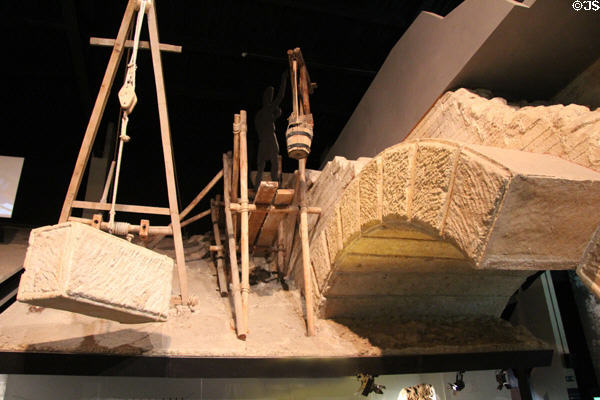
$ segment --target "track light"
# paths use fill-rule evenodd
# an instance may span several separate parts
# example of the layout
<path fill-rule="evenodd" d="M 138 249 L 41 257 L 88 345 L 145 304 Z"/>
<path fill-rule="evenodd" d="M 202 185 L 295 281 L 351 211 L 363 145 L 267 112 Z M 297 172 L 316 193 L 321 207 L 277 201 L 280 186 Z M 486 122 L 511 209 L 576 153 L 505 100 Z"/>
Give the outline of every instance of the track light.
<path fill-rule="evenodd" d="M 499 391 L 505 388 L 509 391 L 512 387 L 509 382 L 509 378 L 508 371 L 506 370 L 500 370 L 496 372 L 496 380 L 498 384 L 497 389 Z"/>
<path fill-rule="evenodd" d="M 361 387 L 360 385 L 359 391 L 363 396 L 367 396 L 373 392 L 379 394 L 383 394 L 383 389 L 387 388 L 383 385 L 377 384 L 375 382 L 375 376 L 359 373 L 356 378 L 360 381 Z"/>
<path fill-rule="evenodd" d="M 463 378 L 464 371 L 459 371 L 456 376 L 455 381 L 454 383 L 449 383 L 449 388 L 455 393 L 461 391 L 465 388 L 465 384 Z"/>

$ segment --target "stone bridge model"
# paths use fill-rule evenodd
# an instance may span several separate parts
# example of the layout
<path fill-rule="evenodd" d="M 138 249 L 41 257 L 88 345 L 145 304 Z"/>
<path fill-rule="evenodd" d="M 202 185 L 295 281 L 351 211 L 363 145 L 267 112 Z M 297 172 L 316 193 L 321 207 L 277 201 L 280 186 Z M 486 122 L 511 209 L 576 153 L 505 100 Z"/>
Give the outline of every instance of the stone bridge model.
<path fill-rule="evenodd" d="M 322 207 L 321 217 L 312 217 L 311 256 L 319 315 L 330 318 L 381 316 L 390 315 L 412 317 L 477 316 L 499 316 L 511 295 L 521 286 L 527 276 L 538 270 L 579 268 L 586 282 L 597 290 L 593 283 L 600 254 L 595 233 L 600 223 L 600 173 L 589 168 L 555 156 L 511 149 L 504 140 L 502 148 L 469 143 L 464 137 L 462 142 L 444 139 L 457 133 L 451 129 L 444 133 L 444 123 L 436 121 L 436 139 L 428 139 L 419 125 L 413 132 L 420 132 L 420 139 L 413 138 L 387 149 L 372 159 L 347 160 L 339 157 L 328 163 L 313 183 L 307 195 L 309 204 Z M 297 281 L 302 281 L 300 252 L 296 245 L 291 256 L 291 272 Z M 451 120 L 454 114 L 443 115 L 440 110 L 442 98 L 428 114 Z M 563 132 L 544 131 L 550 141 L 560 142 Z M 493 101 L 472 94 L 469 99 L 488 104 Z M 515 133 L 499 126 L 498 135 Z M 511 112 L 518 112 L 518 107 L 509 107 Z M 496 101 L 503 108 L 507 104 Z"/>

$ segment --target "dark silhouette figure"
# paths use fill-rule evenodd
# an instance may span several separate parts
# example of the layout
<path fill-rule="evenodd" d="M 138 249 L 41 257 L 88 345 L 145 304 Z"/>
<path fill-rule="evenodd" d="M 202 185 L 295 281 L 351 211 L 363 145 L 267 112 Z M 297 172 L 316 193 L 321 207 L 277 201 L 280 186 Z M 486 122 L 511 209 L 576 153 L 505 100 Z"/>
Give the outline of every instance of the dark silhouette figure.
<path fill-rule="evenodd" d="M 257 113 L 255 117 L 255 125 L 258 135 L 259 140 L 257 160 L 257 176 L 254 188 L 258 189 L 266 165 L 266 161 L 270 161 L 271 175 L 272 181 L 278 181 L 279 171 L 278 159 L 279 149 L 275 129 L 275 121 L 281 116 L 282 111 L 279 106 L 284 97 L 287 81 L 287 72 L 283 71 L 281 81 L 277 97 L 273 99 L 274 91 L 274 87 L 270 86 L 265 89 L 263 96 L 263 106 Z"/>

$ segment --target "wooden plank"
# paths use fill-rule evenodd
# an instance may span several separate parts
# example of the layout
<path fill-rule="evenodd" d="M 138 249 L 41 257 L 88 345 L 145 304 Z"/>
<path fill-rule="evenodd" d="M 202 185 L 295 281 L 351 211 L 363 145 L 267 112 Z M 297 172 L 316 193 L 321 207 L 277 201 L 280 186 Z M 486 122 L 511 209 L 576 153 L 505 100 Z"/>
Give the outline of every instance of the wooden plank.
<path fill-rule="evenodd" d="M 113 47 L 116 39 L 94 37 L 90 37 L 90 45 L 109 47 Z M 161 51 L 178 53 L 182 53 L 182 46 L 160 43 L 159 47 Z M 150 45 L 148 41 L 139 41 L 139 49 L 150 49 Z M 133 40 L 126 40 L 124 47 L 129 48 L 133 48 Z"/>
<path fill-rule="evenodd" d="M 272 202 L 276 194 L 278 186 L 278 182 L 270 181 L 261 181 L 254 202 L 255 205 L 270 205 Z M 260 230 L 266 217 L 266 213 L 259 208 L 250 215 L 249 222 L 249 244 L 253 245 Z"/>
<path fill-rule="evenodd" d="M 255 244 L 255 251 L 259 249 L 265 249 L 267 250 L 272 247 L 277 236 L 277 233 L 281 222 L 286 215 L 283 213 L 277 213 L 269 212 L 266 217 Z M 293 200 L 295 191 L 292 189 L 278 189 L 275 196 L 273 203 L 276 206 L 285 206 L 290 205 Z"/>
<path fill-rule="evenodd" d="M 72 204 L 77 195 L 92 148 L 110 92 L 115 77 L 118 69 L 118 65 L 123 54 L 123 45 L 130 28 L 135 10 L 136 4 L 136 0 L 129 0 L 117 36 L 98 95 L 91 114 L 69 186 L 61 212 L 59 222 L 66 222 L 71 212 Z"/>
<path fill-rule="evenodd" d="M 295 191 L 294 189 L 278 189 L 275 198 L 273 202 L 273 204 L 277 206 L 290 205 L 294 199 Z"/>
<path fill-rule="evenodd" d="M 259 188 L 256 195 L 253 203 L 257 205 L 261 204 L 264 205 L 270 205 L 273 200 L 278 188 L 278 182 L 272 181 L 261 181 Z"/>
<path fill-rule="evenodd" d="M 170 131 L 163 74 L 159 44 L 159 40 L 155 7 L 153 3 L 149 8 L 147 16 L 148 20 L 148 26 L 152 59 L 156 89 L 158 109 L 166 177 L 169 205 L 178 273 L 180 291 L 183 303 L 188 305 L 188 284 L 180 222 L 174 173 L 173 156 L 171 136 Z"/>
<path fill-rule="evenodd" d="M 170 211 L 169 208 L 162 207 L 144 206 L 121 204 L 115 204 L 115 210 L 121 212 L 126 212 L 147 214 L 160 215 L 170 215 Z M 107 203 L 94 202 L 88 201 L 80 201 L 76 200 L 72 202 L 72 208 L 78 208 L 92 210 L 103 210 L 107 211 L 111 209 L 111 204 Z"/>

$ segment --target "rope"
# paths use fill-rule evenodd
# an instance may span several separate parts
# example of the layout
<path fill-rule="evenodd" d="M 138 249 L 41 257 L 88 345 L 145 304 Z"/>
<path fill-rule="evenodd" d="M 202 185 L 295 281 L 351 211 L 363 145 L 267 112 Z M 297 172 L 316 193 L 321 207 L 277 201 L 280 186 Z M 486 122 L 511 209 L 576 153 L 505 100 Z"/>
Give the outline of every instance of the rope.
<path fill-rule="evenodd" d="M 136 63 L 137 61 L 137 56 L 142 25 L 143 25 L 143 19 L 147 2 L 147 0 L 141 0 L 140 8 L 138 12 L 135 30 L 133 48 L 132 54 L 128 67 L 127 75 L 128 79 L 127 83 L 131 84 L 135 88 L 136 71 L 137 67 Z"/>
<path fill-rule="evenodd" d="M 130 137 L 126 135 L 127 126 L 128 122 L 128 114 L 124 112 L 122 118 L 121 130 L 119 148 L 116 166 L 114 185 L 112 196 L 111 208 L 109 212 L 109 232 L 114 233 L 115 227 L 115 218 L 116 210 L 115 210 L 118 188 L 120 173 L 122 158 L 123 147 L 124 143 L 129 141 Z"/>
<path fill-rule="evenodd" d="M 130 224 L 125 222 L 115 222 L 114 225 L 113 231 L 112 233 L 116 235 L 125 236 L 129 233 L 129 228 Z"/>
<path fill-rule="evenodd" d="M 121 233 L 117 233 L 117 229 L 124 229 L 119 223 L 115 223 L 115 216 L 116 212 L 115 207 L 116 203 L 124 143 L 129 142 L 130 138 L 127 134 L 127 128 L 129 117 L 137 102 L 137 98 L 135 94 L 135 85 L 137 65 L 136 64 L 140 37 L 146 6 L 148 0 L 141 0 L 140 7 L 138 12 L 135 30 L 133 48 L 130 61 L 127 66 L 126 81 L 119 93 L 119 99 L 121 103 L 122 112 L 121 115 L 120 138 L 116 167 L 111 207 L 109 214 L 109 232 L 124 235 Z M 126 235 L 128 231 L 124 233 Z"/>

